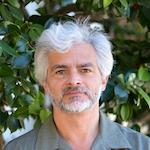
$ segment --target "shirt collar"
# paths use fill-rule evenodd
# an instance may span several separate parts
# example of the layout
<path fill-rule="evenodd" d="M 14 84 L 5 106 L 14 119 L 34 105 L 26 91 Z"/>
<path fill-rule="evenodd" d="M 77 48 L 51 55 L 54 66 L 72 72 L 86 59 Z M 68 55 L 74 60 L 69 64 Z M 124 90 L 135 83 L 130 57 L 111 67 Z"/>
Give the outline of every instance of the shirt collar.
<path fill-rule="evenodd" d="M 123 148 L 127 149 L 131 149 L 131 145 L 129 143 L 127 139 L 124 135 L 119 124 L 115 123 L 110 120 L 101 112 L 100 113 L 100 132 L 95 141 L 93 144 L 92 149 L 97 149 L 97 147 L 102 147 L 108 149 L 119 149 Z M 53 150 L 59 149 L 61 145 L 61 148 L 65 147 L 65 150 L 69 150 L 71 148 L 65 142 L 59 135 L 55 126 L 52 115 L 50 116 L 48 120 L 42 125 L 39 131 L 36 143 L 36 150 L 47 149 L 51 148 Z"/>
<path fill-rule="evenodd" d="M 36 143 L 36 150 L 42 150 L 51 148 L 53 150 L 58 149 L 59 137 L 57 132 L 53 121 L 53 117 L 51 115 L 46 122 L 40 127 Z"/>
<path fill-rule="evenodd" d="M 58 133 L 57 128 L 56 130 L 55 122 L 54 124 L 52 113 L 51 115 L 44 124 L 40 127 L 36 143 L 36 150 L 45 150 L 47 149 L 56 150 L 60 149 L 65 150 L 71 150 L 71 147 L 62 139 Z"/>

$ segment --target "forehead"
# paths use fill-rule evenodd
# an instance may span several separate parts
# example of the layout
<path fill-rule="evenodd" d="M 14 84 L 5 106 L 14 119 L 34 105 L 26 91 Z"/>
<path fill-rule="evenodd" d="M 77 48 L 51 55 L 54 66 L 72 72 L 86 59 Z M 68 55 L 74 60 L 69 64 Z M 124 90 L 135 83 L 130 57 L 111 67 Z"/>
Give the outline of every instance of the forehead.
<path fill-rule="evenodd" d="M 61 64 L 68 65 L 78 65 L 87 63 L 91 63 L 96 64 L 96 54 L 95 50 L 92 45 L 88 43 L 83 42 L 81 43 L 77 43 L 72 45 L 67 51 L 68 52 L 63 53 L 57 52 L 50 52 L 48 55 L 48 61 L 49 65 Z"/>

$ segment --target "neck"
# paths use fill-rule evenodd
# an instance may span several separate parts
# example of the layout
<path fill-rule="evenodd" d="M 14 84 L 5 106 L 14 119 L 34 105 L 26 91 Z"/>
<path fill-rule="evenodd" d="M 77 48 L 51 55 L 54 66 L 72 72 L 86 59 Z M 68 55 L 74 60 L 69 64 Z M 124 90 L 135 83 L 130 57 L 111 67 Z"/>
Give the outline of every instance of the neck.
<path fill-rule="evenodd" d="M 99 131 L 99 106 L 100 105 L 96 104 L 89 109 L 83 112 L 79 113 L 72 113 L 61 111 L 60 109 L 56 108 L 54 108 L 54 120 L 58 131 L 61 137 L 66 141 L 72 146 L 72 149 L 80 149 L 79 146 L 82 146 L 81 150 L 82 149 L 90 149 L 91 146 Z M 85 143 L 86 147 L 83 148 L 83 147 Z M 86 148 L 87 147 L 89 148 Z"/>

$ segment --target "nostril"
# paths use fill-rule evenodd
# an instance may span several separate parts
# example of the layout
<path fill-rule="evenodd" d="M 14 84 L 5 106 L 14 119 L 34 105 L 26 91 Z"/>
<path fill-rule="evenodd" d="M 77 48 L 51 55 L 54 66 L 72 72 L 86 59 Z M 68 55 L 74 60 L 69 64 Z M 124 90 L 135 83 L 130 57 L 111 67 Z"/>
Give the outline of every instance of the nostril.
<path fill-rule="evenodd" d="M 67 84 L 72 85 L 81 85 L 81 81 L 77 80 L 68 80 Z"/>
<path fill-rule="evenodd" d="M 81 85 L 81 83 L 79 82 L 68 82 L 68 85 Z"/>

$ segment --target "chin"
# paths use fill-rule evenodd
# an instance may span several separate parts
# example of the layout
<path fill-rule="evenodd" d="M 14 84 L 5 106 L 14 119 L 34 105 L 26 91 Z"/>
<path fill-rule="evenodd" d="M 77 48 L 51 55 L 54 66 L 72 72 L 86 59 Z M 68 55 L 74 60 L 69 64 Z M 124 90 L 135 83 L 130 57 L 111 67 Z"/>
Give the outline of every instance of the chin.
<path fill-rule="evenodd" d="M 75 101 L 69 104 L 64 104 L 64 102 L 61 106 L 61 110 L 65 111 L 66 112 L 74 112 L 78 113 L 83 112 L 88 109 L 91 108 L 92 104 L 93 103 L 89 100 L 84 102 L 82 101 L 83 102 L 79 101 Z"/>

